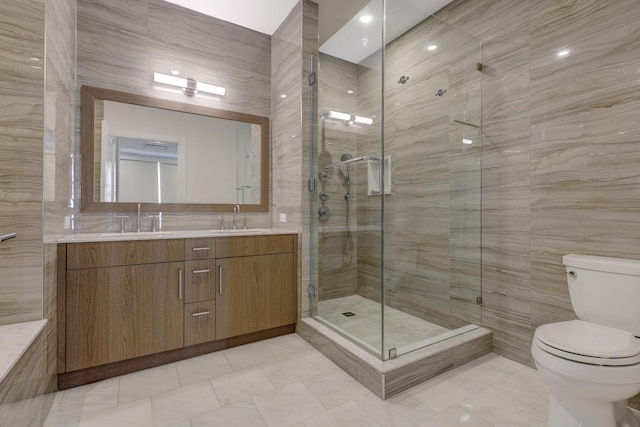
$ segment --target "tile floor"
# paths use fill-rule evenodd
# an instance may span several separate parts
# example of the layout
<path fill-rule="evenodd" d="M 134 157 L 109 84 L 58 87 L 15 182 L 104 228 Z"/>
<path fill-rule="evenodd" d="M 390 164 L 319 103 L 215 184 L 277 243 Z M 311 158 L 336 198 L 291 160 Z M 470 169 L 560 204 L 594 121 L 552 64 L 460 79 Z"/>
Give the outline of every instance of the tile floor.
<path fill-rule="evenodd" d="M 346 426 L 421 427 L 472 426 L 477 427 L 502 426 L 546 426 L 548 388 L 535 370 L 496 355 L 489 355 L 385 401 L 380 400 L 295 334 L 291 334 L 214 353 L 64 391 L 58 392 L 45 427 L 150 426 L 197 427 L 201 426 L 338 427 Z"/>
<path fill-rule="evenodd" d="M 379 354 L 381 345 L 381 307 L 379 303 L 358 295 L 349 296 L 320 301 L 318 305 L 318 313 L 320 317 L 329 323 L 342 330 L 349 336 L 354 337 L 363 343 L 375 354 Z M 388 306 L 385 309 L 385 347 L 390 348 L 402 348 L 451 331 L 446 328 Z M 344 316 L 344 312 L 351 312 L 356 315 L 350 317 Z"/>

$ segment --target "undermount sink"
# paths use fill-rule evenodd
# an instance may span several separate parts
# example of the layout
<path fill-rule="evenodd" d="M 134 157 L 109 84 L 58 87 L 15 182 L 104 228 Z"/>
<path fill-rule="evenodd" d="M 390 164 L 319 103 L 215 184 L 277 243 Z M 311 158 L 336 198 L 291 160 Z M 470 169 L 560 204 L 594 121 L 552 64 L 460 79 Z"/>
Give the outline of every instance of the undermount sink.
<path fill-rule="evenodd" d="M 97 236 L 100 238 L 107 238 L 120 237 L 124 238 L 129 237 L 133 238 L 138 237 L 158 237 L 169 236 L 175 233 L 171 231 L 162 231 L 160 232 L 127 232 L 123 233 L 119 232 L 114 232 L 102 233 Z"/>
<path fill-rule="evenodd" d="M 253 228 L 251 229 L 226 229 L 222 230 L 218 229 L 204 230 L 190 230 L 176 231 L 175 233 L 179 235 L 200 235 L 231 234 L 265 234 L 271 231 L 268 229 Z"/>
<path fill-rule="evenodd" d="M 240 234 L 245 235 L 264 234 L 269 233 L 269 229 L 252 228 L 254 229 L 229 229 L 221 230 L 217 229 L 203 230 L 189 230 L 146 232 L 124 232 L 126 233 L 114 232 L 101 233 L 96 237 L 105 239 L 112 238 L 132 239 L 146 237 L 160 238 L 169 236 L 178 237 L 182 236 L 186 237 L 193 236 L 210 236 L 220 234 Z"/>

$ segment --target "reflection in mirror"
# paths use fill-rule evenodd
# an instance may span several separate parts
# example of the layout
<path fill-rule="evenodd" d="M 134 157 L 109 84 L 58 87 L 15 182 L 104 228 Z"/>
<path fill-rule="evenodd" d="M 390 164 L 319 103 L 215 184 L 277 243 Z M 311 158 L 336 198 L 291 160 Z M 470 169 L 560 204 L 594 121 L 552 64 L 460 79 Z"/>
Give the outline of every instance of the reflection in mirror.
<path fill-rule="evenodd" d="M 268 118 L 254 116 L 89 87 L 82 87 L 83 135 L 83 210 L 94 211 L 130 210 L 139 203 L 146 204 L 145 209 L 161 211 L 229 211 L 234 204 L 244 204 L 244 212 L 263 212 L 268 210 Z"/>
<path fill-rule="evenodd" d="M 184 183 L 183 166 L 178 160 L 178 143 L 120 137 L 108 137 L 108 145 L 112 145 L 115 139 L 115 149 L 116 155 L 114 160 L 103 156 L 101 173 L 102 181 L 101 189 L 104 193 L 102 201 L 162 203 L 180 203 L 181 189 Z M 109 173 L 112 168 L 108 167 L 111 162 L 115 165 L 113 169 L 114 173 Z M 115 194 L 110 190 L 116 188 Z"/>

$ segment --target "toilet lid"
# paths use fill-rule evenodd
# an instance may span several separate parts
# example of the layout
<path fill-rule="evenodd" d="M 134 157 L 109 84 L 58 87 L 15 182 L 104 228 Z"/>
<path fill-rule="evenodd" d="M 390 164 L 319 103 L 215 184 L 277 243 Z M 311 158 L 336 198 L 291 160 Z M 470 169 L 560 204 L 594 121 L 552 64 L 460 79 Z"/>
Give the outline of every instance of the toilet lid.
<path fill-rule="evenodd" d="M 535 337 L 538 346 L 544 350 L 561 357 L 579 362 L 607 366 L 619 366 L 640 363 L 640 340 L 634 337 L 633 333 L 578 320 L 554 323 L 539 326 L 536 330 Z"/>

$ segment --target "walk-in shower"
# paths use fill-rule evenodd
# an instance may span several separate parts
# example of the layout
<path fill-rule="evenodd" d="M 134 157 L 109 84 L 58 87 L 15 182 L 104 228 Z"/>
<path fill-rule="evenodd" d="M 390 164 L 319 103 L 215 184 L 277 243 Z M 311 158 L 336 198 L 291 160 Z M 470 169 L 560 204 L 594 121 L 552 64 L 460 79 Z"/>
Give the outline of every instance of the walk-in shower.
<path fill-rule="evenodd" d="M 314 64 L 318 82 L 310 88 L 314 98 L 311 170 L 317 183 L 310 205 L 311 260 L 310 309 L 312 318 L 384 362 L 481 327 L 480 193 L 481 149 L 481 47 L 478 40 L 434 16 L 433 11 L 407 0 L 372 0 L 323 43 Z M 364 26 L 361 16 L 371 15 L 372 21 Z"/>

